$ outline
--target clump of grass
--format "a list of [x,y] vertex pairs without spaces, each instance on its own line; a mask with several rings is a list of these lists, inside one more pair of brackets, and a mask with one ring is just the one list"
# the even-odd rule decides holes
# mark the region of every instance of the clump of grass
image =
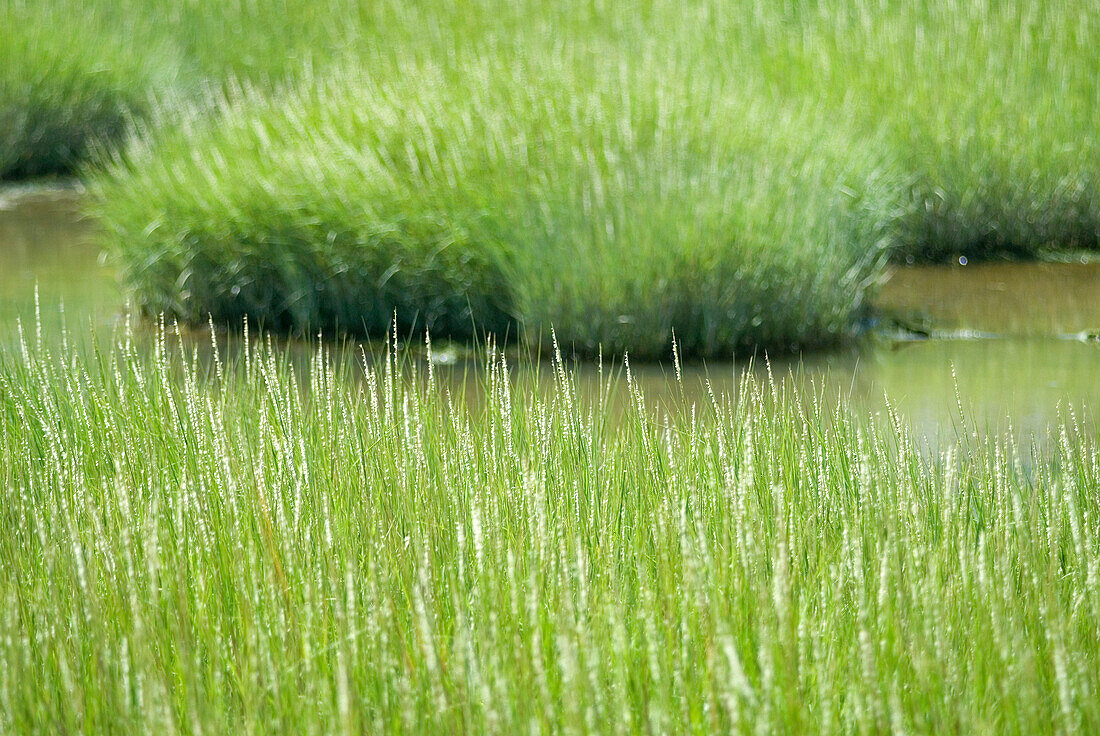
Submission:
[[129,39],[111,33],[111,18],[80,5],[46,2],[27,5],[16,0],[0,3],[0,25],[5,29],[0,55],[0,180],[68,173],[85,160],[93,146],[121,139],[131,117],[148,113],[155,90],[170,78],[170,50],[151,43],[142,50]]
[[913,211],[900,225],[899,248],[904,255],[937,262],[962,254],[972,259],[1033,258],[1050,251],[1099,250],[1100,239],[1100,113],[1092,101],[1100,90],[1100,70],[1089,51],[1100,37],[1100,28],[1092,19],[1083,22],[1070,4],[1003,6],[989,15],[973,10],[944,18],[942,13],[931,13],[929,25],[945,22],[952,26],[950,38],[980,38],[983,59],[974,59],[961,42],[937,65],[940,78],[949,78],[947,103],[927,61],[918,66],[920,79],[909,93],[905,109],[921,108],[924,113],[894,122],[899,147],[906,151],[907,167],[916,174]]
[[825,108],[854,105],[862,110],[858,117],[875,132],[883,125],[909,200],[891,227],[896,258],[943,262],[963,254],[972,260],[1007,257],[1032,258],[1050,252],[1100,249],[1100,115],[1094,102],[1100,89],[1100,70],[1091,51],[1100,39],[1100,25],[1069,1],[988,5],[960,3],[912,3],[886,7],[857,2],[843,8],[805,6],[793,11],[793,20],[807,34],[789,50],[784,66],[805,71],[789,75],[779,85],[785,94],[810,93]]
[[[917,173],[912,190],[913,206],[898,225],[897,254],[902,257],[937,263],[963,255],[972,260],[1003,258],[1035,258],[1050,253],[1100,250],[1100,145],[1087,131],[1095,129],[1100,120],[1084,121],[1068,125],[1058,118],[1057,105],[1038,111],[1023,106],[1030,112],[976,134],[947,126],[917,143],[924,159],[910,163]],[[988,117],[988,111],[977,111],[975,118]],[[1060,131],[1061,135],[1051,135],[1050,128]]]
[[[499,9],[475,3],[465,15],[440,7],[393,12],[384,25],[405,40],[382,51],[366,31],[335,66],[321,66],[273,96],[263,84],[227,98],[216,116],[158,125],[97,177],[98,209],[129,285],[147,310],[201,323],[209,315],[234,323],[244,314],[272,326],[307,331],[338,328],[382,335],[395,309],[403,322],[457,338],[482,330],[544,337],[552,325],[564,345],[580,353],[632,350],[639,358],[665,355],[673,331],[689,356],[710,357],[761,348],[792,350],[828,344],[851,334],[884,258],[931,260],[1038,255],[1048,250],[1095,248],[1100,230],[1094,67],[1085,61],[1098,30],[1067,2],[983,12],[963,5],[796,7],[737,12],[737,3],[704,4],[683,23],[681,6],[655,2],[642,14],[595,8],[573,14],[541,7]],[[431,30],[420,41],[407,31],[414,23]]]
[[[209,120],[204,113],[165,133],[156,149],[133,149],[117,168],[131,175],[93,180],[98,212],[127,282],[148,314],[165,313],[196,324],[211,315],[218,321],[239,324],[242,316],[271,329],[333,329],[384,336],[396,311],[403,330],[414,325],[458,338],[472,335],[474,327],[505,333],[512,319],[511,290],[505,277],[506,259],[503,247],[486,238],[478,204],[459,186],[426,179],[432,175],[458,177],[462,172],[424,172],[436,146],[453,146],[445,130],[422,109],[405,109],[384,90],[368,84],[346,91],[339,111],[321,105],[328,84],[318,80],[318,90],[272,99],[258,97],[243,106],[252,114],[237,114],[234,106]],[[148,212],[137,198],[161,191],[154,228],[146,228]],[[478,166],[473,149],[459,152],[461,166]],[[429,92],[433,83],[420,80]]]
[[6,30],[0,48],[0,179],[23,179],[55,174],[77,174],[99,148],[117,146],[135,121],[145,123],[159,115],[171,115],[178,105],[203,105],[212,91],[233,88],[244,83],[271,90],[302,71],[343,57],[358,43],[373,49],[384,38],[399,47],[415,32],[416,11],[396,9],[380,3],[366,5],[350,0],[285,0],[263,7],[250,0],[201,1],[189,0],[0,0],[0,26]]
[[[91,95],[104,113],[71,114],[72,104],[14,103],[9,110],[42,109],[42,124],[6,126],[15,131],[46,129],[71,154],[92,132],[72,126],[85,119],[111,139],[153,81],[129,45],[111,35],[111,19],[170,50],[173,104],[142,118],[140,136],[96,177],[102,215],[127,281],[146,310],[200,323],[210,314],[233,324],[246,315],[275,329],[384,332],[392,315],[442,336],[466,337],[479,330],[539,337],[553,324],[564,344],[580,353],[633,350],[640,358],[664,354],[674,331],[688,355],[707,357],[760,348],[792,350],[831,343],[850,335],[886,250],[897,259],[1028,257],[1100,247],[1098,72],[1094,59],[1100,26],[1067,0],[986,7],[962,3],[755,4],[718,0],[691,6],[659,1],[643,7],[535,2],[502,8],[497,2],[397,4],[285,0],[286,12],[258,12],[252,1],[168,3],[164,23],[143,23],[152,6],[143,1],[52,0],[43,7],[88,14],[87,49],[105,44],[120,99]],[[19,55],[44,71],[66,45],[32,5],[10,0],[27,19],[19,43],[41,36],[51,53]],[[78,52],[31,88],[48,97],[91,61]],[[34,152],[15,171],[49,158]]]
[[488,354],[483,400],[475,405],[397,357],[356,368],[333,364],[321,350],[305,375],[297,375],[277,350],[251,346],[235,360],[200,366],[169,349],[163,333],[146,359],[125,335],[120,345],[87,360],[34,349],[0,356],[0,521],[0,722],[6,730],[107,732],[226,731],[262,722],[267,730],[301,732],[676,732],[1091,731],[1100,723],[1096,698],[1100,625],[1097,446],[1072,422],[1059,432],[1049,457],[1031,453],[1007,437],[924,454],[896,416],[876,424],[748,380],[738,397],[658,418],[630,382],[633,409],[613,424],[602,406],[582,401],[561,363],[550,395],[512,382],[500,356]]
[[547,336],[553,327],[562,343],[581,353],[628,350],[646,357],[665,354],[673,331],[688,354],[702,358],[760,346],[782,350],[818,345],[846,337],[878,272],[885,241],[874,218],[895,189],[858,148],[809,124],[805,115],[713,96],[683,68],[616,73],[567,55],[456,61],[448,69],[416,64],[380,82],[350,71],[272,97],[257,95],[226,104],[221,114],[160,129],[149,143],[138,142],[93,180],[95,210],[128,285],[149,314],[164,312],[189,322],[236,322],[244,315],[271,327],[304,331],[342,329],[383,336],[395,310],[403,328],[415,325],[447,337],[468,337],[474,329]]

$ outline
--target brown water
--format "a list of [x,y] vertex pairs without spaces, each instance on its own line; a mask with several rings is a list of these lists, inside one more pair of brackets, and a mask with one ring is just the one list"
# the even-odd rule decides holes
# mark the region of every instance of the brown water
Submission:
[[[795,372],[830,398],[846,397],[869,413],[883,412],[887,396],[921,435],[950,436],[957,426],[956,392],[977,425],[1003,429],[1008,423],[1024,433],[1043,432],[1069,406],[1085,416],[1089,426],[1100,427],[1094,413],[1100,408],[1100,342],[1088,337],[1100,331],[1100,264],[989,264],[945,267],[904,267],[893,272],[876,302],[910,324],[923,324],[936,339],[894,341],[874,338],[861,346],[772,364],[773,373],[781,378]],[[61,324],[68,324],[71,343],[89,343],[92,337],[109,338],[123,317],[123,299],[110,269],[102,264],[92,237],[93,224],[79,217],[80,192],[75,189],[0,190],[0,350],[16,349],[16,320],[22,320],[32,337],[35,329],[35,292],[37,288],[44,339],[60,343]],[[732,393],[748,363],[685,367],[683,392],[673,380],[672,365],[634,366],[634,373],[648,398],[660,404],[705,403],[707,379],[718,393]],[[593,366],[577,368],[582,391],[594,393],[598,377]]]
[[10,189],[0,190],[0,350],[10,347],[15,338],[15,323],[20,319],[29,330],[35,329],[36,289],[44,334],[58,335],[63,321],[75,332],[88,333],[89,323],[95,332],[108,333],[122,311],[123,300],[112,272],[102,264],[92,237],[92,224],[79,216],[80,193],[77,189]]
[[1086,337],[1081,332],[1100,333],[1100,263],[993,263],[962,266],[913,266],[894,270],[877,303],[887,310],[910,315],[916,322],[924,321],[942,331],[975,331],[991,335],[1017,337]]

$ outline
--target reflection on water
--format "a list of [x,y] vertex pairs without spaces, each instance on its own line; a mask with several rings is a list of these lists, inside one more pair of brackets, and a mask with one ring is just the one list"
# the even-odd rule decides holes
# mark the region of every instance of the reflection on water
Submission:
[[[884,411],[886,396],[922,436],[949,438],[957,425],[956,390],[965,410],[981,426],[1002,430],[1010,416],[1014,428],[1026,434],[1040,432],[1059,419],[1059,412],[1071,406],[1094,428],[1100,425],[1093,413],[1100,403],[1100,341],[1062,339],[1058,336],[1095,332],[1100,326],[1100,264],[994,264],[962,267],[913,267],[896,270],[882,291],[878,302],[893,311],[924,314],[938,330],[977,330],[1003,336],[997,339],[925,341],[871,344],[771,364],[776,379],[798,374],[797,383],[833,402],[847,396],[859,409],[872,413]],[[36,283],[39,291],[46,340],[59,340],[63,301],[65,322],[87,343],[94,334],[109,340],[122,312],[122,297],[108,268],[100,265],[90,223],[78,218],[79,192],[72,190],[0,192],[0,351],[15,347],[15,319],[33,320]],[[707,380],[718,395],[733,395],[747,362],[684,367],[683,389],[675,382],[672,364],[634,366],[633,373],[650,403],[671,407],[707,403]],[[474,393],[476,366],[438,367],[440,375]],[[600,377],[594,365],[576,367],[580,391],[596,401]],[[625,381],[619,379],[611,400],[620,405],[627,400]],[[541,382],[553,381],[546,366],[538,368]],[[308,361],[308,349],[299,347],[301,361]],[[759,360],[753,369],[764,375],[766,368]]]
[[1083,332],[1096,333],[1100,328],[1100,263],[1041,263],[1035,264],[995,263],[960,266],[917,266],[901,268],[894,272],[877,300],[879,305],[893,312],[927,320],[941,330],[971,330],[1003,336],[1032,337],[1076,334]]
[[[959,404],[978,429],[1005,430],[1011,428],[1025,434],[1041,433],[1059,420],[1059,413],[1071,408],[1091,426],[1100,427],[1100,422],[1093,413],[1100,403],[1100,344],[1045,338],[1001,340],[929,340],[888,347],[867,348],[773,363],[770,370],[776,379],[789,378],[804,392],[814,391],[830,404],[845,398],[865,413],[884,413],[887,401],[905,417],[919,436],[943,439],[952,436],[959,426]],[[734,395],[744,367],[727,365],[684,368],[684,396],[689,403],[706,404],[708,379],[715,393]],[[671,365],[634,367],[633,371],[648,400],[672,407],[683,402]],[[594,397],[599,381],[592,367],[581,367],[578,372],[582,389]],[[766,368],[758,363],[754,368],[760,379],[767,380]]]
[[86,327],[90,322],[96,331],[109,329],[120,311],[122,299],[113,276],[108,269],[99,263],[98,250],[93,243],[91,223],[79,217],[80,192],[73,188],[12,190],[0,190],[0,350],[12,344],[15,320],[20,318],[26,323],[34,322],[36,286],[38,291],[44,331],[57,334],[63,319],[72,327]]

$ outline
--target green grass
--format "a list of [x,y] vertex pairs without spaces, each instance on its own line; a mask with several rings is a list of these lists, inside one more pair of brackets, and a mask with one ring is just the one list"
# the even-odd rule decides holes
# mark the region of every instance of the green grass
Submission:
[[863,152],[812,132],[806,117],[708,98],[708,90],[681,70],[609,79],[566,58],[546,57],[533,82],[525,58],[504,65],[476,60],[444,70],[415,64],[381,83],[355,73],[320,81],[273,99],[249,99],[160,133],[154,147],[135,146],[109,173],[92,180],[97,212],[125,281],[148,314],[164,312],[194,324],[213,318],[232,325],[245,315],[273,329],[343,330],[383,336],[396,310],[403,331],[415,326],[449,337],[467,338],[476,330],[547,337],[552,326],[564,345],[587,355],[602,349],[649,357],[666,354],[674,331],[684,351],[702,358],[763,345],[776,350],[815,346],[846,337],[884,255],[874,225],[858,216],[892,195],[886,175],[866,176]]
[[[65,7],[47,2],[31,6],[9,0],[0,3],[0,27],[4,28],[0,51],[0,179],[31,177],[70,172],[87,158],[90,148],[106,140],[117,140],[125,131],[129,117],[148,113],[154,88],[171,72],[152,66],[165,61],[149,62],[123,39],[112,34],[109,20],[84,8]],[[151,53],[162,60],[167,51],[151,44]]]
[[86,359],[32,347],[0,359],[0,728],[14,732],[497,732],[843,732],[1070,733],[1096,730],[1100,610],[1097,445],[1070,421],[1042,456],[1008,438],[979,441],[969,434],[934,455],[922,451],[896,418],[873,423],[749,380],[737,399],[658,415],[628,383],[632,409],[614,422],[604,402],[583,400],[559,363],[551,391],[511,381],[501,358],[491,352],[477,402],[406,360],[391,357],[361,368],[318,354],[306,371],[293,369],[280,351],[254,346],[232,360],[194,363],[162,335],[147,358],[126,334],[118,347]]
[[307,68],[339,58],[356,39],[367,35],[376,43],[380,33],[372,29],[393,27],[388,15],[394,11],[384,3],[361,4],[352,0],[277,0],[263,4],[250,0],[172,0],[163,4],[146,0],[0,0],[0,27],[6,29],[0,41],[0,180],[73,173],[101,148],[117,146],[135,122],[141,125],[156,117],[208,99],[213,92],[249,83],[269,90]]
[[[89,47],[103,34],[119,57],[120,109],[138,118],[135,131],[90,170],[109,247],[139,305],[192,322],[238,323],[244,314],[271,328],[303,332],[347,330],[382,336],[395,310],[402,323],[460,339],[485,330],[544,342],[550,327],[578,354],[631,350],[638,358],[664,355],[674,331],[686,354],[704,359],[763,347],[773,351],[819,347],[853,335],[885,258],[941,261],[1096,251],[1100,245],[1100,57],[1100,23],[1069,0],[1026,0],[1004,4],[866,2],[752,4],[735,0],[628,3],[375,3],[283,1],[274,11],[245,0],[224,4],[177,0],[155,10],[146,1],[50,0],[49,8],[77,7],[92,18]],[[50,90],[69,77],[43,72],[34,90],[58,104],[26,103],[48,120],[65,110],[65,95]],[[150,94],[152,58],[161,59],[168,78],[150,111],[138,103]],[[55,55],[68,47],[47,22],[26,23]],[[52,54],[14,54],[33,67]],[[154,40],[172,53],[143,53]]]
[[904,13],[901,24],[872,23],[863,39],[867,48],[878,47],[872,63],[858,65],[869,78],[852,82],[866,89],[862,97],[870,100],[876,116],[887,121],[904,170],[912,177],[911,206],[897,225],[896,254],[922,260],[1029,258],[1056,251],[1100,250],[1100,110],[1092,103],[1100,94],[1100,61],[1089,51],[1100,39],[1100,25],[1094,17],[1081,17],[1074,4],[1059,2],[1020,2],[997,4],[937,4]]

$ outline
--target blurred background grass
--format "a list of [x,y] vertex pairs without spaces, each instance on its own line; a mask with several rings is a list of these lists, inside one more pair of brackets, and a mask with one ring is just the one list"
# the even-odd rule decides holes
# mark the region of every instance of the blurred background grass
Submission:
[[674,330],[688,354],[707,357],[751,346],[800,350],[852,335],[886,258],[928,261],[1035,256],[1097,249],[1100,227],[1096,44],[1100,22],[1067,0],[1004,3],[778,3],[763,7],[737,0],[685,3],[460,3],[256,2],[52,0],[41,4],[6,0],[8,39],[0,49],[0,114],[4,119],[0,172],[9,177],[85,168],[110,250],[138,304],[191,321],[254,319],[277,330],[383,332],[396,310],[403,323],[462,338],[481,330],[543,337],[550,325],[580,353],[603,348],[662,355]]

